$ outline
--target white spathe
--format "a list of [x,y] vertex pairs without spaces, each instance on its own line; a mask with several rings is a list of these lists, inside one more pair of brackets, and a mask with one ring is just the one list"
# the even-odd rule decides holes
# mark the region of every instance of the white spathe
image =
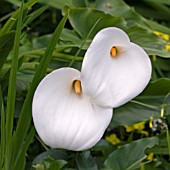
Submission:
[[80,94],[76,94],[73,88],[73,80],[80,80],[80,72],[72,68],[61,68],[47,75],[40,83],[36,90],[34,95],[32,107],[33,119],[35,127],[40,137],[44,143],[53,148],[62,148],[77,151],[85,150],[90,148],[96,144],[101,138],[103,134],[110,122],[112,117],[112,109],[101,108],[101,107],[91,103],[89,99],[83,92]]
[[[109,107],[113,108],[118,107],[124,104],[132,99],[142,92],[147,85],[150,79],[151,75],[151,63],[149,58],[145,51],[139,46],[131,42],[130,42],[129,38],[125,32],[118,28],[113,27],[109,27],[104,29],[97,33],[92,42],[85,55],[84,60],[82,65],[81,76],[81,81],[84,92],[87,95],[92,99],[94,103],[104,107]],[[117,56],[111,58],[110,51],[114,45],[117,49]]]

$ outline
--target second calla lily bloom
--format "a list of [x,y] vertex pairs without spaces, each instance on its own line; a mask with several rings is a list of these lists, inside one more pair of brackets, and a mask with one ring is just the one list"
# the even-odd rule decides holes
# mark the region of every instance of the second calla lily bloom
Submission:
[[82,87],[84,91],[94,102],[101,106],[106,107],[114,108],[124,104],[132,99],[142,92],[148,83],[150,79],[151,75],[151,63],[149,58],[145,51],[139,46],[131,42],[130,42],[129,38],[125,32],[117,28],[112,27],[106,28],[97,33],[92,42],[85,55],[82,67],[81,74]]
[[44,143],[53,148],[62,148],[76,151],[85,150],[90,148],[96,144],[101,138],[103,134],[110,122],[112,117],[112,109],[106,108],[102,108],[92,103],[87,96],[83,93],[83,89],[81,89],[80,75],[79,71],[72,68],[63,68],[56,70],[46,76],[41,82],[37,88],[34,95],[32,108],[33,116],[33,120],[37,131]]

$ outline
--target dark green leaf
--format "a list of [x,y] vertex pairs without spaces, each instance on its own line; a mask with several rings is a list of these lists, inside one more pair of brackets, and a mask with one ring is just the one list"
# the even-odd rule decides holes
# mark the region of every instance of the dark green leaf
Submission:
[[76,159],[77,165],[79,170],[96,170],[98,169],[95,161],[90,154],[90,151],[84,151],[84,152],[77,154]]
[[69,19],[71,24],[77,33],[79,33],[83,38],[87,36],[89,32],[95,23],[100,19],[100,20],[93,31],[92,32],[90,36],[90,38],[94,37],[94,36],[97,32],[103,28],[111,26],[116,26],[120,27],[125,24],[124,20],[122,18],[118,17],[113,17],[110,15],[104,13],[104,12],[98,10],[92,9],[78,8],[74,8],[69,10]]
[[127,144],[116,150],[112,152],[106,160],[104,164],[104,166],[103,170],[134,170],[140,166],[141,161],[145,159],[147,157],[144,152],[146,148],[150,148],[157,144],[158,144],[158,138],[156,137],[149,137],[151,138],[146,138],[131,142],[130,144]]
[[156,118],[160,117],[161,109],[160,105],[161,106],[163,102],[164,98],[165,97],[148,97],[146,96],[132,102],[130,102],[120,107],[113,110],[113,117],[110,126],[113,128],[118,126],[129,125],[137,123],[142,121],[146,121],[150,119],[152,117]]
[[50,150],[45,152],[44,152],[37,156],[34,160],[32,164],[34,165],[39,164],[44,160],[50,157],[51,158],[55,160],[60,160],[58,159],[62,160],[66,160],[68,159],[68,155],[65,151],[53,149]]

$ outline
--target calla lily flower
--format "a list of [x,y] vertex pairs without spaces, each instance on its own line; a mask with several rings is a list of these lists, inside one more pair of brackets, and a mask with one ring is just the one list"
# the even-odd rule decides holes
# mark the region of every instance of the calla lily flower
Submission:
[[106,107],[114,108],[122,105],[129,101],[141,93],[149,82],[151,75],[151,63],[149,58],[145,51],[139,46],[131,42],[127,34],[119,28],[110,27],[104,29],[97,33],[92,42],[86,53],[82,66],[81,75],[81,80],[82,86],[84,93],[90,97],[93,102],[101,106]]
[[112,109],[108,108],[103,108],[94,104],[90,101],[89,97],[84,94],[81,87],[80,76],[80,72],[72,68],[61,68],[47,75],[40,83],[36,90],[34,95],[32,107],[33,119],[36,129],[40,137],[44,143],[53,148],[62,148],[76,151],[80,151],[88,149],[95,145],[101,138],[103,134],[110,122],[112,117]]

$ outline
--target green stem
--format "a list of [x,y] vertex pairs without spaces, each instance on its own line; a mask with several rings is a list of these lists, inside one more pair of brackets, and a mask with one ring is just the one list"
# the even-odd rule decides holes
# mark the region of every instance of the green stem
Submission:
[[170,160],[170,138],[168,128],[166,131],[167,140],[168,144],[168,148],[169,158]]
[[102,17],[98,19],[89,32],[81,45],[79,49],[72,60],[69,65],[69,67],[71,67],[75,61],[78,55],[82,49],[85,43],[94,29],[99,22],[102,18]]
[[159,109],[161,107],[158,107],[150,105],[143,103],[133,100],[130,101],[130,102],[141,105],[142,106],[143,106],[153,109]]
[[[53,57],[56,58],[65,59],[70,61],[71,60],[75,57],[74,56],[62,53],[54,52],[53,53]],[[32,51],[24,53],[24,55],[32,55],[43,56],[45,52],[46,51],[40,50],[35,50],[33,51]],[[78,61],[82,61],[83,59],[83,57],[76,57],[76,59],[74,60]]]
[[42,141],[37,134],[36,136],[35,134],[36,139],[39,141],[46,151],[50,150],[49,149]]

